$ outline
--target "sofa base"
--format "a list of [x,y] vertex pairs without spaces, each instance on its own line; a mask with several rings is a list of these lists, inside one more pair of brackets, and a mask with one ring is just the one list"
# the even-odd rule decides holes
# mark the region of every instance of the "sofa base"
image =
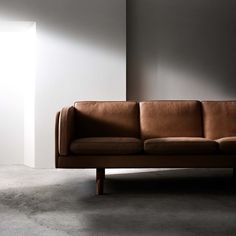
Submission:
[[219,155],[102,155],[104,156],[98,155],[62,156],[58,156],[56,162],[56,167],[59,168],[236,168],[236,155],[223,155],[217,154]]
[[96,194],[101,196],[104,192],[105,168],[233,168],[233,178],[236,179],[236,156],[234,155],[181,155],[168,155],[164,156],[144,155],[132,155],[109,156],[111,155],[103,156],[91,156],[86,155],[86,156],[57,156],[56,167],[59,168],[96,168]]

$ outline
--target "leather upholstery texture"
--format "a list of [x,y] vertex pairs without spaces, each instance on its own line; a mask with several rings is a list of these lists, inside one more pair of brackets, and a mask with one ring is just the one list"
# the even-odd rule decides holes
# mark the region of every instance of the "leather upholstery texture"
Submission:
[[77,154],[106,154],[104,155],[111,154],[115,154],[119,155],[124,154],[133,154],[140,153],[143,147],[142,141],[140,139],[127,137],[93,137],[91,138],[82,138],[74,140],[71,144],[70,149],[72,153]]
[[71,107],[64,108],[56,115],[55,136],[55,146],[56,167],[63,168],[136,168],[144,167],[162,168],[215,167],[236,168],[236,101],[208,101],[204,102],[194,101],[177,101],[173,100],[169,101],[123,102],[110,102],[106,101],[102,102],[77,102]]
[[201,108],[201,103],[198,101],[149,101],[145,102],[140,102],[140,117],[141,137],[144,139],[156,138],[161,137],[203,137],[202,127]]
[[236,136],[232,137],[227,137],[216,140],[219,144],[220,149],[222,153],[231,154],[236,154]]
[[204,127],[204,134],[206,138],[213,139],[217,139],[225,137],[236,136],[236,101],[204,101],[206,102],[202,102],[203,113]]
[[76,130],[78,138],[87,137],[134,137],[139,138],[139,108],[137,102],[109,102],[103,101],[105,102],[77,102],[74,104],[76,111]]
[[58,138],[59,146],[58,150],[60,155],[68,155],[69,153],[69,147],[71,142],[74,138],[75,125],[74,122],[74,107],[72,106],[70,107],[65,107],[61,110],[59,118],[59,136]]
[[206,138],[194,137],[171,137],[169,138],[157,138],[149,139],[145,140],[144,145],[144,151],[149,154],[210,154],[219,152],[218,145],[218,143],[212,140],[204,139]]

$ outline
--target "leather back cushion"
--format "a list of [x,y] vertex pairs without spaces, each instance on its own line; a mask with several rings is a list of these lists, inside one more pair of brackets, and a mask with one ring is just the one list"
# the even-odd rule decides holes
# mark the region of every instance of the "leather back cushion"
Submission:
[[119,102],[106,101],[102,102],[77,102],[74,104],[76,111],[76,123],[77,137],[139,137],[139,108],[137,102]]
[[201,107],[201,103],[197,101],[150,101],[146,102],[140,102],[140,116],[141,136],[143,139],[163,137],[202,137],[203,133],[202,128]]
[[206,138],[213,139],[217,139],[225,137],[234,136],[236,136],[236,101],[204,101],[206,102],[202,102],[203,110],[204,132]]

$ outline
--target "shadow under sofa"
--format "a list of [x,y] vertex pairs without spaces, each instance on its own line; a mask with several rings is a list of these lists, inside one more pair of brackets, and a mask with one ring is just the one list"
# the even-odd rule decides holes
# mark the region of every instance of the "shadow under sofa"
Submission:
[[56,116],[55,133],[55,160],[56,168],[96,168],[96,194],[103,194],[105,174],[105,168],[220,168],[233,168],[234,177],[236,174],[236,101],[204,101],[204,102],[189,100],[168,100],[137,102],[129,101],[107,101],[75,102],[73,106],[63,108]]

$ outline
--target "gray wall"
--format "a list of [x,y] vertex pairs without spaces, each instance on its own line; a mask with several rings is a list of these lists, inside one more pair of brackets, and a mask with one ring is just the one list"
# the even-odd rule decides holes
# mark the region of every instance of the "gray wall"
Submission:
[[127,82],[128,88],[128,98],[141,100],[146,99],[200,99],[198,100],[211,99],[217,100],[226,99],[236,99],[236,1],[230,0],[153,0],[127,0],[127,18],[128,68],[128,78]]

